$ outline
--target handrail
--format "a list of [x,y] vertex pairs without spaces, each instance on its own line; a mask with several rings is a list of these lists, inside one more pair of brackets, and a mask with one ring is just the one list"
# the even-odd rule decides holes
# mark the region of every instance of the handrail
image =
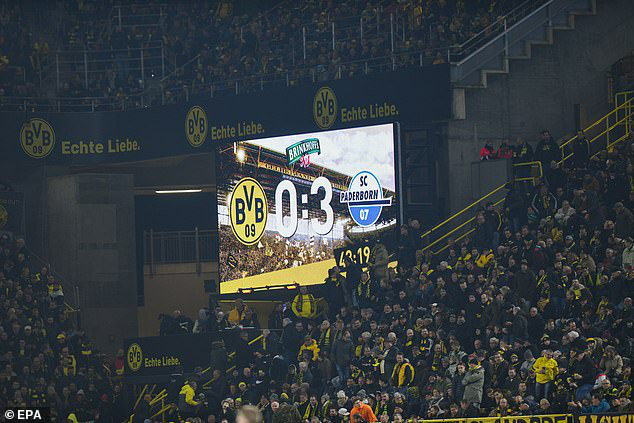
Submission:
[[[590,145],[605,136],[608,137],[612,130],[621,126],[625,128],[624,133],[615,140],[611,141],[607,138],[606,146],[592,155],[594,157],[604,150],[608,150],[631,135],[632,128],[630,122],[634,115],[634,91],[624,91],[615,94],[616,103],[616,107],[583,129],[584,133],[596,127],[600,124],[606,122],[606,128],[588,140]],[[491,191],[433,227],[421,235],[421,239],[424,239],[466,212],[475,206],[479,205],[485,200],[506,187],[506,183]],[[466,226],[475,220],[474,216],[449,231],[439,238],[426,245],[422,249],[423,252],[430,250],[433,255],[438,254],[448,248],[448,244],[436,251],[432,251],[432,247]],[[532,166],[537,165],[539,170],[539,176],[534,176],[518,178],[514,178],[514,181],[518,181],[535,179],[543,176],[542,162],[537,161],[514,164],[514,166]],[[576,134],[560,144],[561,153],[563,158],[558,162],[559,166],[575,154],[572,152],[566,155],[565,147],[578,138]],[[471,228],[453,241],[459,241],[474,232],[475,228]],[[610,119],[613,115],[617,116],[616,121],[610,124]],[[494,206],[501,204],[505,199],[501,199],[494,203]],[[619,112],[625,111],[624,115],[619,118]]]
[[[480,42],[487,43],[490,41],[489,37],[497,38],[498,34],[491,33],[508,19],[515,17],[518,13],[519,9],[522,9],[526,6],[537,6],[534,0],[527,0],[504,15],[500,17],[495,21],[479,32],[472,37],[455,47],[461,51],[457,55],[465,51],[470,44],[474,44],[474,47],[468,47],[473,48],[477,46],[478,38],[485,38]],[[545,1],[544,4],[538,6],[539,9],[553,0]],[[471,54],[463,59],[458,63],[461,63],[468,58]]]
[[[436,229],[452,220],[465,212],[469,209],[482,203],[486,199],[497,192],[506,187],[506,183],[505,183],[487,194],[452,216],[446,220],[421,236],[422,238],[432,233]],[[475,216],[469,219],[426,246],[421,251],[426,251],[439,242],[443,240],[462,228],[475,220]],[[539,170],[539,175],[534,177],[519,178],[516,180],[528,180],[543,177],[543,171],[541,162],[537,161],[532,161],[530,162],[526,162],[513,164],[514,167],[529,166],[537,166]],[[503,199],[498,201],[493,205],[497,206]],[[457,239],[462,239],[463,236]],[[467,233],[473,232],[472,230]],[[439,253],[437,252],[433,254]]]
[[504,187],[504,184],[480,198],[445,220],[432,228],[420,236],[423,238],[429,235],[433,232],[458,216],[465,212],[472,207],[481,204],[481,202],[498,191]]
[[[433,53],[442,52],[442,57],[451,62],[453,57],[459,57],[481,47],[481,43],[487,42],[491,37],[496,38],[499,34],[500,22],[505,19],[510,19],[514,21],[517,16],[523,16],[526,11],[532,10],[536,5],[534,1],[527,0],[461,44],[433,49],[403,49],[399,48],[390,53],[378,58],[367,58],[343,62],[339,65],[341,69],[346,66],[359,64],[363,73],[363,64],[372,68],[378,67],[382,70],[392,70],[402,67],[403,63],[397,63],[402,55],[419,55],[421,64],[425,53],[429,51]],[[214,88],[227,88],[236,87],[235,92],[240,93],[239,85],[242,85],[242,90],[252,90],[254,84],[263,88],[265,84],[292,79],[301,79],[310,78],[313,67],[305,66],[288,70],[286,74],[278,73],[255,75],[217,81],[194,88],[203,92],[207,90],[213,93]],[[174,92],[174,87],[161,86],[161,92],[157,94],[154,87],[147,87],[139,93],[130,94],[123,98],[108,98],[105,102],[97,105],[100,110],[109,109],[131,109],[142,108],[151,102],[145,96],[160,96],[160,100],[165,104],[166,92],[171,90],[171,98],[182,96],[187,101],[190,93],[192,86],[183,85]],[[55,110],[54,104],[25,104],[28,98],[4,97],[4,110],[45,109],[49,111]],[[95,102],[102,101],[100,97],[86,97],[87,103],[77,105],[78,109],[68,109],[75,111],[95,111]],[[177,71],[197,60],[197,55],[167,75],[161,77],[161,83],[170,80]],[[92,50],[59,50],[58,54],[86,53],[91,54]],[[61,97],[49,97],[45,101],[56,103],[60,101]],[[112,18],[114,7],[109,13],[108,19]],[[279,4],[265,13],[269,13],[280,5]],[[98,73],[99,71],[91,70],[87,73]],[[260,19],[262,15],[258,15],[254,20]],[[112,52],[116,51],[111,49],[104,52]],[[548,2],[553,0],[539,0]],[[357,18],[364,18],[363,14]],[[102,62],[107,63],[107,59]],[[60,111],[58,106],[56,111]]]
[[[505,183],[472,203],[461,210],[435,226],[426,232],[421,235],[421,239],[426,237],[450,221],[454,219],[465,212],[469,209],[480,204],[489,197],[505,187],[507,183]],[[514,167],[526,166],[530,166],[537,165],[539,169],[539,177],[543,176],[543,171],[541,162],[537,161],[532,161],[530,162],[526,162],[513,164]],[[535,177],[531,177],[527,179],[532,179]]]
[[[600,137],[607,134],[612,129],[620,125],[624,122],[628,122],[631,117],[631,108],[633,105],[634,97],[633,97],[615,108],[601,118],[594,122],[583,130],[584,133],[589,130],[595,127],[603,121],[607,122],[612,115],[623,109],[630,111],[624,117],[620,119],[613,125],[607,125],[607,128],[588,141],[591,144]],[[576,134],[568,140],[560,145],[560,148],[564,157],[557,163],[561,165],[575,153],[571,153],[566,156],[563,148],[578,138]],[[626,134],[629,133],[629,125],[626,126]],[[616,144],[615,141],[612,145]]]

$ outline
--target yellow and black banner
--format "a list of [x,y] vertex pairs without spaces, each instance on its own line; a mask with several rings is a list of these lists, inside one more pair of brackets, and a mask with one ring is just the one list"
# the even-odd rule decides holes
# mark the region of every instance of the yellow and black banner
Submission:
[[35,164],[86,165],[110,162],[134,161],[211,151],[220,144],[270,137],[396,122],[404,129],[417,128],[425,124],[446,121],[451,118],[451,94],[448,65],[437,65],[424,68],[411,69],[297,87],[268,90],[245,95],[214,98],[207,96],[191,97],[189,104],[174,104],[137,110],[84,113],[50,113],[8,112],[0,114],[0,125],[3,141],[0,145],[0,162],[26,161]]
[[605,414],[587,414],[578,416],[578,423],[634,423],[634,413],[626,413],[620,414],[614,413],[607,413]]
[[[583,414],[579,415],[567,414],[536,415],[524,416],[485,417],[478,418],[444,419],[426,420],[422,420],[423,423],[634,423],[634,414],[630,413],[606,413],[604,414]],[[421,423],[420,419],[417,423]]]
[[209,364],[212,341],[208,334],[182,334],[184,335],[145,337],[128,339],[124,341],[125,366],[124,375],[128,378],[138,378],[164,376],[176,373],[190,373],[197,367],[206,368]]

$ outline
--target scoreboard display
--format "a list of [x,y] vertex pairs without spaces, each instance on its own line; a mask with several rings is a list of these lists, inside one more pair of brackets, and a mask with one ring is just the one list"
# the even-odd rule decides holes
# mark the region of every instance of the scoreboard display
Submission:
[[[246,141],[220,147],[217,183],[218,207],[220,294],[235,293],[241,289],[260,288],[290,284],[309,285],[322,283],[333,266],[339,265],[348,239],[396,225],[400,213],[396,166],[398,146],[398,134],[396,124],[380,125]],[[369,245],[353,257],[362,262],[369,258]]]

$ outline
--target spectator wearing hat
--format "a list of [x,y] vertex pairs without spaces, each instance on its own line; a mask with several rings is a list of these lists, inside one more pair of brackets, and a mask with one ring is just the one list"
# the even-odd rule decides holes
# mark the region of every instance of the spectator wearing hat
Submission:
[[477,358],[471,358],[469,361],[469,368],[466,372],[462,380],[462,384],[464,388],[463,399],[478,408],[482,401],[482,397],[484,384],[484,370]]

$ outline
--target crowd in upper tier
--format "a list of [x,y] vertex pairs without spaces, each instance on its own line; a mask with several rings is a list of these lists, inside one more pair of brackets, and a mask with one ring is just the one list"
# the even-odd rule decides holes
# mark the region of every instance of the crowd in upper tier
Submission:
[[[224,0],[208,0],[196,2],[162,2],[151,0],[134,6],[112,1],[76,0],[47,4],[44,13],[53,19],[42,18],[42,12],[29,3],[9,2],[0,5],[0,101],[7,96],[46,98],[102,97],[102,101],[125,98],[154,88],[162,76],[168,76],[161,84],[165,94],[163,101],[172,101],[185,86],[192,92],[209,92],[210,85],[222,86],[223,82],[241,79],[241,92],[261,87],[261,80],[289,79],[291,84],[305,80],[329,80],[404,67],[443,63],[447,61],[447,48],[458,45],[489,27],[489,33],[501,29],[492,24],[522,2],[518,0],[437,0],[379,1],[344,0],[338,1],[312,0],[247,3]],[[82,55],[72,55],[73,51],[86,52],[87,70]],[[141,49],[145,60],[141,66]]]

